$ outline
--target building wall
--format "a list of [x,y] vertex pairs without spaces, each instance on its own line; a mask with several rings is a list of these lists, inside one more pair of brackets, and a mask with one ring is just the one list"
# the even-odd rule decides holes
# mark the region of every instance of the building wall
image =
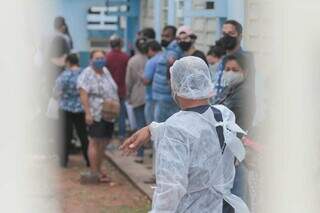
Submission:
[[[46,1],[44,8],[55,8],[48,19],[47,17],[49,29],[52,29],[52,23],[55,16],[61,15],[65,17],[69,26],[71,35],[72,35],[74,42],[74,47],[75,51],[86,51],[89,49],[89,45],[86,24],[87,26],[86,17],[88,8],[92,6],[104,6],[106,1],[104,0],[55,0],[55,2],[50,1]],[[220,35],[218,30],[220,25],[218,17],[203,17],[200,16],[192,18],[190,23],[192,28],[198,36],[196,47],[203,51],[207,51],[209,45],[213,45],[214,41],[218,39]],[[155,21],[154,17],[155,11],[154,4],[155,0],[141,0],[140,24],[140,28],[147,27],[155,27]],[[233,18],[241,18],[241,12],[237,11],[236,5],[238,8],[242,5],[238,2],[246,0],[229,0],[228,10],[230,10],[226,16]],[[161,30],[167,23],[168,19],[168,4],[167,0],[160,0],[161,5],[160,12],[160,26]],[[169,1],[175,1],[176,13],[175,25],[178,26],[183,24],[183,9],[178,11],[178,7],[182,7],[188,1],[174,0]],[[192,3],[192,10],[204,10],[206,0],[190,0]],[[234,2],[231,5],[230,2]]]
[[[219,35],[217,31],[217,17],[203,17],[199,16],[201,17],[196,17],[192,18],[190,27],[192,28],[198,37],[196,43],[196,47],[205,52],[208,50],[209,45],[213,45],[216,39],[218,39]],[[140,17],[141,28],[146,27],[155,27],[154,20],[154,6],[153,8],[154,0],[142,0],[141,3],[141,19]],[[161,12],[161,29],[167,24],[168,16],[167,18],[168,10],[168,6],[167,1],[161,1],[162,5]],[[192,6],[193,10],[201,10],[205,9],[205,4],[206,0],[192,0]],[[183,25],[183,19],[179,18],[178,8],[181,3],[183,6],[184,1],[176,1],[176,13],[175,26],[179,26]]]
[[[192,19],[192,23],[191,26],[195,33],[198,37],[196,44],[196,47],[203,51],[207,52],[209,46],[214,44],[215,40],[217,40],[220,36],[217,31],[217,18],[215,17],[196,17]],[[206,0],[194,0],[192,1],[193,5],[193,9],[196,10],[204,10],[205,8],[205,4]]]
[[78,52],[83,51],[87,51],[89,48],[86,25],[87,27],[86,15],[87,17],[87,10],[92,6],[105,6],[105,0],[56,0],[52,1],[42,1],[41,10],[48,11],[46,14],[47,15],[44,19],[40,21],[42,25],[44,37],[53,32],[53,21],[56,16],[64,16],[66,20],[69,27],[70,33],[72,36],[74,44],[74,50]]
[[[155,15],[155,5],[156,1],[152,0],[141,0],[140,11],[140,28],[150,27],[154,28],[157,33],[156,24]],[[159,0],[160,6],[160,8],[158,8],[160,11],[160,16],[159,21],[160,19],[159,28],[159,32],[157,36],[160,38],[160,33],[162,29],[166,24],[167,26],[167,1],[165,0]]]
[[272,1],[267,2],[266,0],[245,0],[244,8],[245,8],[243,42],[245,49],[254,53],[256,71],[255,75],[256,81],[255,87],[256,97],[256,108],[255,123],[258,124],[266,118],[268,111],[267,107],[272,105],[270,97],[269,99],[268,93],[273,87],[271,84],[270,78],[275,68],[276,61],[278,57],[277,54],[282,54],[275,51],[276,44],[278,45],[274,37],[275,32],[279,31],[279,29],[275,29],[273,25],[273,17],[275,17],[272,11],[275,11],[273,7],[274,6]]
[[246,49],[254,53],[255,57],[256,66],[260,69],[266,70],[271,69],[271,63],[268,63],[269,60],[266,60],[267,58],[271,58],[275,43],[272,40],[272,22],[270,14],[270,11],[273,11],[272,6],[264,1],[256,0],[245,0],[245,8],[244,31],[244,45]]
[[153,12],[154,14],[154,9],[153,5],[154,1],[152,0],[141,0],[141,6],[140,4],[141,9],[140,16],[140,24],[141,28],[148,27],[154,27],[154,17]]
[[244,24],[245,14],[245,0],[228,0],[228,5],[227,17],[228,19],[232,19],[236,20],[242,24]]
[[57,1],[57,10],[55,15],[60,15],[64,16],[66,20],[69,27],[70,32],[73,38],[74,45],[74,49],[76,52],[83,51],[89,51],[89,45],[87,32],[86,25],[87,27],[87,22],[86,18],[88,9],[92,6],[105,6],[105,0],[89,0],[91,1],[85,0],[54,0]]

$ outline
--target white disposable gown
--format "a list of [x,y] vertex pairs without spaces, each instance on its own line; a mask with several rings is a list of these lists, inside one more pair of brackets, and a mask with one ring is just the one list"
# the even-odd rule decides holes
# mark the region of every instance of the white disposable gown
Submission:
[[[232,187],[235,173],[234,162],[234,157],[238,158],[241,162],[245,155],[245,151],[240,140],[236,136],[236,132],[240,132],[244,133],[239,126],[235,124],[235,115],[227,108],[220,105],[214,106],[222,112],[223,122],[217,122],[210,107],[202,114],[191,111],[181,111],[173,115],[165,123],[152,123],[150,129],[156,153],[156,175],[157,185],[153,196],[152,213],[169,213],[173,212],[182,213],[222,213],[223,201],[224,200],[234,207],[236,213],[248,213],[249,211],[246,205],[241,199],[230,192]],[[224,152],[222,152],[216,130],[219,125],[223,126],[226,147]]]

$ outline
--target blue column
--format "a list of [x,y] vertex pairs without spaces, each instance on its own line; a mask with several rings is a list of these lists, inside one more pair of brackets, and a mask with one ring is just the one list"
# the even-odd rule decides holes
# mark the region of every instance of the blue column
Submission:
[[233,19],[237,21],[243,25],[244,23],[245,17],[245,5],[244,0],[228,0],[228,9],[227,18],[229,19]]
[[168,25],[175,25],[176,11],[176,5],[175,0],[167,0],[168,2],[168,21],[167,19]]
[[222,34],[222,30],[223,24],[227,19],[224,17],[219,17],[219,18],[217,17],[216,31],[216,35],[218,39]]
[[154,27],[156,34],[156,39],[158,40],[160,39],[161,29],[161,13],[162,7],[161,0],[154,0],[153,2],[154,18]]
[[126,18],[125,41],[126,45],[126,50],[128,51],[134,48],[134,42],[136,38],[136,34],[139,30],[140,26],[139,23],[139,19],[138,15],[140,12],[140,0],[131,0],[130,3],[130,11]]

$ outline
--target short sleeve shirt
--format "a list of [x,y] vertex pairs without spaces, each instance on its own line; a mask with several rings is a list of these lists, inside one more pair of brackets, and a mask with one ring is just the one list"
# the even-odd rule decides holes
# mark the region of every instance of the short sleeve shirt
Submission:
[[[155,73],[156,69],[156,67],[161,56],[161,52],[155,55],[155,56],[148,60],[145,66],[144,73],[144,78],[151,82],[153,81],[153,77]],[[152,99],[152,84],[150,84],[146,86],[146,92],[145,97],[146,95],[146,101],[151,101]]]
[[77,87],[84,90],[88,93],[90,110],[94,120],[98,122],[101,120],[102,107],[104,100],[112,99],[113,100],[119,100],[117,90],[116,84],[107,68],[103,68],[103,75],[98,75],[91,67],[87,67],[79,77]]
[[119,50],[112,50],[106,54],[107,67],[111,74],[118,87],[118,91],[119,97],[124,98],[125,98],[126,94],[126,86],[125,82],[126,70],[129,58],[129,56],[125,53]]
[[60,96],[59,105],[60,109],[61,109],[65,111],[76,113],[83,112],[83,109],[80,100],[80,95],[78,90],[77,89],[77,82],[78,78],[81,73],[81,69],[76,69],[78,70],[66,70],[61,73],[58,77],[55,84],[54,93]]

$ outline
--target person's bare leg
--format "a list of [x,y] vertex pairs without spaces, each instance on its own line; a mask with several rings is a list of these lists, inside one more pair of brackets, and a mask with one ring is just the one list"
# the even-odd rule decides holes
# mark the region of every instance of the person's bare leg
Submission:
[[111,181],[110,177],[106,176],[108,175],[102,171],[102,167],[105,153],[104,155],[104,153],[106,145],[109,142],[105,140],[103,141],[99,141],[99,156],[98,165],[100,180],[101,182],[105,182],[107,183]]
[[94,139],[90,138],[89,145],[89,150],[88,150],[90,165],[91,171],[95,174],[96,174],[100,171],[99,166],[99,143]]
[[100,155],[100,160],[101,158],[100,165],[100,180],[101,182],[105,182],[107,183],[112,181],[110,177],[106,174],[107,172],[107,170],[105,174],[102,169],[103,164],[102,163],[104,159],[105,153],[104,153],[106,145],[110,142],[110,140],[106,140],[101,143],[100,152],[101,150]]
[[102,141],[100,141],[99,146],[99,168],[98,166],[99,170],[99,172],[101,175],[105,175],[104,174],[102,171],[102,164],[104,157],[105,153],[104,153],[106,145],[107,145],[109,140],[105,139]]

